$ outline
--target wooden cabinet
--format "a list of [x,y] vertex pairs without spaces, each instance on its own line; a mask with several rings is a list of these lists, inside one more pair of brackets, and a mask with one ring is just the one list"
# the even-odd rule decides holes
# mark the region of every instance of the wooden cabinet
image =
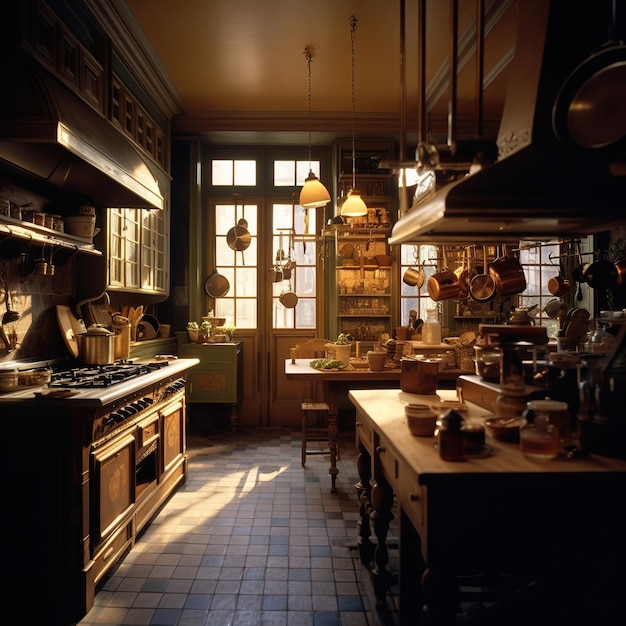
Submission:
[[336,231],[336,246],[337,250],[336,267],[336,297],[337,333],[345,333],[360,341],[377,341],[391,333],[392,305],[392,262],[387,243],[388,230],[365,231],[349,229]]
[[235,431],[238,419],[238,407],[242,397],[243,389],[243,359],[242,342],[196,344],[187,342],[187,332],[178,332],[177,336],[178,340],[178,356],[186,358],[196,358],[200,360],[199,365],[189,372],[187,380],[187,402],[192,403],[205,403],[232,404],[231,423]]
[[397,196],[393,174],[388,170],[379,167],[380,162],[391,159],[393,152],[393,143],[386,140],[363,140],[356,143],[354,153],[354,173],[352,143],[346,140],[337,142],[335,150],[335,161],[337,176],[338,213],[351,188],[356,187],[367,206],[367,212],[364,216],[343,217],[343,223],[330,226],[326,233],[327,239],[334,242],[335,254],[329,269],[332,275],[327,278],[331,286],[330,293],[337,294],[331,300],[327,334],[332,337],[344,332],[360,341],[378,341],[391,335],[393,314],[395,307],[392,297],[394,276],[392,259],[387,241],[397,212]]

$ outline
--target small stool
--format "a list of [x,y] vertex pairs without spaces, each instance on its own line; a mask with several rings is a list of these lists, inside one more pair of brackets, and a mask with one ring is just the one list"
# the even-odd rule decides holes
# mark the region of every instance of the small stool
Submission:
[[[330,449],[310,449],[307,444],[325,442],[329,447],[328,419],[329,405],[324,402],[301,402],[302,416],[302,431],[301,454],[301,461],[303,468],[306,464],[306,455],[317,455],[330,454]],[[313,417],[316,425],[314,428],[308,428],[309,417]]]

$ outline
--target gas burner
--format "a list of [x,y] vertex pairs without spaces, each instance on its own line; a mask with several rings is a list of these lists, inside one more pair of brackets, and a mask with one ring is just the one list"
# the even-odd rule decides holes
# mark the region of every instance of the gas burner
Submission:
[[167,361],[140,363],[122,362],[104,365],[92,365],[67,369],[52,374],[50,387],[70,387],[97,388],[108,387],[134,377],[149,373],[167,365]]

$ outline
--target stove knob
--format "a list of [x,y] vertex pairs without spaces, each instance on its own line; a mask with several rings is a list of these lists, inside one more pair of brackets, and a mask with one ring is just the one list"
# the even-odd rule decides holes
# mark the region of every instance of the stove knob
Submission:
[[123,421],[126,417],[120,411],[116,412],[111,412],[106,420],[106,424],[118,423]]
[[120,421],[127,418],[131,416],[132,414],[128,409],[128,407],[125,407],[123,408],[118,409],[117,414],[122,417],[121,418],[121,419],[116,421]]
[[149,405],[153,403],[153,399],[149,397],[146,397],[142,399]]
[[125,407],[125,410],[128,412],[129,416],[132,415],[136,414],[138,411],[138,409],[133,405],[129,405]]
[[142,411],[145,407],[141,402],[142,401],[139,401],[135,402],[130,406],[134,408],[136,412],[138,412]]

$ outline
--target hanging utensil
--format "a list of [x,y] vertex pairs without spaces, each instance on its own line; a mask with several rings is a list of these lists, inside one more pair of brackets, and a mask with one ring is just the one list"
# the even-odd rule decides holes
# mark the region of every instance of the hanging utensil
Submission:
[[624,83],[626,76],[626,46],[617,36],[616,28],[617,20],[616,5],[618,0],[612,0],[608,29],[609,33],[608,40],[573,70],[564,82],[557,95],[553,109],[552,124],[557,137],[571,148],[586,150],[607,150],[623,139],[624,133],[623,115]]
[[526,288],[527,284],[523,268],[518,257],[514,256],[509,256],[505,244],[502,247],[502,255],[493,261],[489,266],[489,273],[495,281],[497,290],[502,297],[514,295],[523,292]]
[[[237,222],[235,226],[229,230],[226,237],[228,246],[234,251],[242,253],[242,264],[245,265],[245,258],[243,253],[249,246],[251,242],[251,236],[248,229],[248,222],[242,217]],[[234,194],[235,200],[234,211],[237,216],[237,202],[236,200],[237,194]]]
[[478,274],[471,279],[470,284],[469,293],[472,299],[479,303],[486,303],[492,301],[496,294],[496,286],[494,278],[489,274],[488,267],[488,261],[487,246],[483,246],[483,274]]
[[583,263],[582,256],[580,249],[580,244],[577,240],[575,245],[576,249],[576,253],[578,258],[578,265],[574,268],[573,273],[574,280],[578,283],[576,298],[578,301],[582,301],[584,296],[583,296],[581,284],[586,281],[584,275],[586,269]]
[[443,261],[443,269],[430,276],[427,281],[427,290],[430,298],[436,302],[441,300],[450,299],[458,297],[460,288],[458,276],[448,268],[445,248],[442,247]]
[[[304,235],[302,243],[303,243],[303,255],[306,255],[306,237],[309,233],[309,209],[304,206],[304,226],[303,235]],[[294,201],[294,210],[295,208],[295,200]],[[295,198],[295,193],[293,197]],[[294,225],[295,227],[295,220]]]
[[214,271],[205,281],[204,285],[205,293],[210,297],[215,299],[225,297],[229,291],[230,287],[230,284],[227,278],[217,272],[215,269]]

